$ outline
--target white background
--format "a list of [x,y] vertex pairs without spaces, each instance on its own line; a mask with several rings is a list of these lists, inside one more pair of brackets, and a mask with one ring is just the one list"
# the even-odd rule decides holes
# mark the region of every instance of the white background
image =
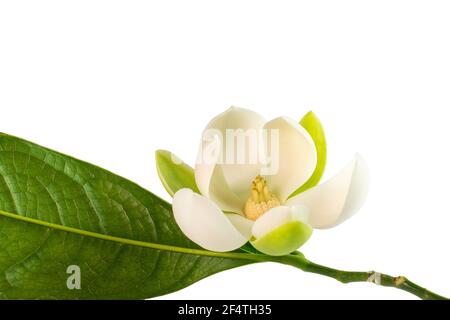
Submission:
[[[381,271],[395,275],[402,274],[439,293],[450,296],[450,260],[448,249],[450,238],[450,153],[449,149],[450,121],[450,4],[445,1],[210,1],[1,1],[0,6],[0,131],[21,137],[99,165],[128,178],[169,200],[157,177],[153,152],[159,148],[172,150],[186,161],[193,163],[201,131],[210,119],[233,104],[254,109],[268,118],[285,115],[298,119],[311,108],[321,118],[328,137],[329,155],[325,178],[332,176],[358,151],[367,159],[372,177],[369,199],[359,214],[336,229],[316,232],[303,249],[306,256],[316,262],[344,269]],[[408,293],[364,283],[344,285],[330,279],[281,265],[261,264],[223,272],[166,297],[181,299],[309,299],[318,298],[333,299],[413,299]]]

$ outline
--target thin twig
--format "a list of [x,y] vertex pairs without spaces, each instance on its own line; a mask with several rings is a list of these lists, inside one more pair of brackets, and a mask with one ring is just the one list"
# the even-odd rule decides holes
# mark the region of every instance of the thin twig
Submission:
[[301,270],[326,276],[333,278],[343,283],[362,282],[368,282],[387,287],[391,287],[406,291],[424,300],[448,300],[448,299],[416,284],[403,276],[394,277],[389,275],[373,271],[366,272],[350,271],[345,271],[331,268],[314,263],[306,259],[301,253],[297,252],[277,261],[302,269]]

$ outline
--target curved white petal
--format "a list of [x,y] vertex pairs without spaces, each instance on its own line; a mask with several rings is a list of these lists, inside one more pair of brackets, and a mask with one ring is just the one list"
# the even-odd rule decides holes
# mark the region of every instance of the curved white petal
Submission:
[[269,184],[269,189],[276,194],[283,203],[295,190],[306,182],[315,170],[317,159],[317,153],[315,145],[309,133],[298,123],[286,117],[281,117],[270,121],[264,127],[266,130],[264,136],[266,140],[265,147],[270,164],[268,172],[264,174]]
[[213,135],[207,140],[202,140],[200,146],[197,158],[194,172],[195,176],[196,183],[199,190],[204,196],[209,197],[209,187],[211,178],[214,172],[214,170],[219,161],[221,156],[220,152],[221,144],[220,139],[217,135]]
[[226,215],[230,221],[234,226],[246,239],[250,239],[252,235],[252,227],[254,222],[253,221],[246,218],[241,215],[237,214],[226,214]]
[[368,168],[362,156],[356,155],[354,159],[342,170],[335,176],[326,182],[289,199],[286,203],[287,205],[302,204],[308,207],[310,215],[310,224],[315,228],[323,229],[330,228],[339,224],[349,218],[358,211],[366,199],[368,192],[369,179]]
[[265,235],[283,225],[289,222],[298,220],[307,224],[308,222],[308,211],[307,207],[300,205],[290,207],[286,206],[282,206],[276,207],[271,209],[266,212],[254,222],[253,226],[252,231],[253,236],[257,239],[261,238]]
[[224,176],[222,168],[220,164],[221,152],[222,145],[219,136],[216,134],[203,141],[199,151],[194,173],[195,173],[196,183],[200,191],[204,196],[209,198],[217,204],[222,210],[237,213],[242,213],[245,199],[240,198],[233,190],[231,190]]
[[182,231],[187,237],[200,246],[208,250],[220,252],[232,251],[244,245],[249,240],[241,232],[237,230],[224,213],[209,199],[193,192],[192,190],[184,188],[174,194],[172,206],[175,219],[178,225]]
[[262,116],[250,110],[236,107],[232,107],[227,110],[210,121],[203,133],[202,140],[210,140],[212,136],[219,136],[221,144],[221,155],[219,163],[222,170],[223,176],[229,186],[236,194],[241,195],[246,198],[252,181],[260,173],[261,164],[261,160],[264,156],[261,146],[262,141],[261,137],[262,129],[266,121]]

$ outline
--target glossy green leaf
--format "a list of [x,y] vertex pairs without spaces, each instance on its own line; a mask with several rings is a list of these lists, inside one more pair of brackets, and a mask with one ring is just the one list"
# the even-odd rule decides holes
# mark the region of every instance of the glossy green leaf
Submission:
[[317,152],[317,162],[316,167],[311,177],[300,187],[289,196],[292,197],[309,189],[315,186],[319,183],[325,169],[326,163],[327,151],[326,144],[326,140],[324,131],[320,121],[314,113],[310,111],[303,117],[300,123],[306,130],[312,138],[315,144]]
[[303,245],[308,240],[312,234],[313,230],[309,225],[299,221],[291,221],[270,232],[261,238],[251,241],[251,244],[259,251],[272,256],[281,256],[289,254],[293,252]]
[[[148,298],[176,291],[214,273],[253,262],[245,253],[218,253],[202,250],[184,236],[174,221],[170,204],[132,182],[98,167],[12,136],[0,134],[0,299],[135,299]],[[67,282],[70,275],[70,266],[79,266],[81,274],[81,289],[68,289]]]
[[156,161],[156,165],[159,177],[163,185],[168,193],[172,196],[179,190],[183,188],[189,188],[195,192],[199,193],[195,180],[194,171],[190,166],[186,164],[180,159],[170,152],[165,150],[158,150],[155,155]]

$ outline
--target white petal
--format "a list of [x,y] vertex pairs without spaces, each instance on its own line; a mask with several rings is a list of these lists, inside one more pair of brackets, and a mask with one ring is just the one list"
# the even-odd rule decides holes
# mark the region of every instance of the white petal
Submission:
[[281,117],[268,122],[265,126],[266,150],[271,166],[269,171],[265,176],[269,184],[269,189],[277,195],[280,201],[284,202],[295,190],[306,182],[315,170],[317,159],[317,154],[314,142],[308,132],[298,123],[286,117]]
[[349,218],[358,211],[366,199],[368,192],[369,179],[368,168],[365,162],[361,156],[356,155],[353,161],[349,164],[335,176],[326,182],[294,197],[287,201],[286,205],[302,204],[308,207],[310,215],[310,224],[315,228],[323,229],[330,228],[339,224]]
[[249,239],[238,231],[223,212],[209,199],[193,192],[192,190],[184,188],[174,194],[172,206],[175,219],[178,225],[185,235],[194,242],[205,249],[213,251],[223,252],[235,250],[245,244]]
[[253,221],[246,218],[241,215],[237,214],[226,214],[226,215],[230,221],[234,226],[246,239],[250,239],[252,235],[252,227],[254,222]]
[[308,210],[305,206],[299,205],[290,207],[286,206],[281,206],[270,209],[257,219],[253,225],[252,232],[253,236],[257,239],[261,238],[265,235],[283,225],[289,222],[297,220],[302,222],[307,223]]
[[216,134],[208,139],[211,139],[208,141],[203,141],[198,156],[195,168],[195,175],[196,183],[200,191],[204,196],[209,198],[217,204],[222,210],[230,212],[242,213],[245,201],[244,199],[239,197],[233,190],[231,190],[224,176],[222,167],[219,163],[221,155],[221,149],[222,147],[220,139]]
[[214,170],[219,161],[220,157],[220,147],[221,149],[220,138],[216,135],[212,136],[209,140],[202,140],[199,151],[197,157],[194,174],[197,186],[199,190],[204,196],[209,197],[209,187],[211,178],[214,172]]
[[222,152],[219,163],[222,170],[223,176],[230,188],[238,195],[245,193],[245,198],[247,197],[251,182],[260,173],[261,164],[261,160],[264,156],[261,147],[261,134],[265,119],[258,114],[250,110],[231,106],[228,110],[212,119],[203,132],[202,141],[209,140],[212,135],[220,135],[221,149]]

